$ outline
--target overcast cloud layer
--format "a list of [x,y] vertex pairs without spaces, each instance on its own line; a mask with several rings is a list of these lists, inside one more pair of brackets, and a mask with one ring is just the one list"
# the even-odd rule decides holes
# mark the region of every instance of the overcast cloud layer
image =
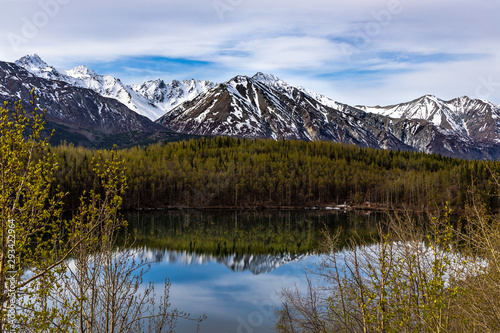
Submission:
[[347,104],[384,105],[412,100],[425,94],[433,94],[443,99],[467,95],[500,104],[500,27],[498,20],[500,1],[494,0],[312,0],[306,1],[286,0],[122,0],[0,0],[0,60],[13,61],[27,54],[36,53],[50,65],[67,69],[84,64],[102,74],[112,75],[127,83],[141,83],[150,79],[161,78],[165,80],[194,78],[223,82],[239,74],[252,75],[259,71],[274,74],[294,85],[300,85]]

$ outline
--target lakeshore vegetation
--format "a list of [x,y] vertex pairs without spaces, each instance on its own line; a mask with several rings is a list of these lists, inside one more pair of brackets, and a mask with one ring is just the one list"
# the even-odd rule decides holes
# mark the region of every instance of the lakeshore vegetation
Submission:
[[192,318],[188,315],[169,306],[169,282],[166,278],[162,295],[155,295],[154,284],[142,285],[142,279],[148,270],[148,262],[135,260],[136,251],[127,239],[118,241],[119,231],[126,226],[126,222],[121,216],[122,196],[127,185],[122,164],[114,154],[103,156],[97,153],[88,165],[94,181],[86,184],[85,191],[79,193],[78,204],[69,216],[63,213],[67,208],[64,202],[65,194],[57,184],[54,174],[58,167],[57,158],[51,151],[47,138],[42,137],[44,113],[35,106],[36,96],[33,89],[33,112],[27,113],[21,103],[16,103],[12,112],[6,102],[0,112],[0,332],[172,332],[180,318],[201,322],[205,317]]

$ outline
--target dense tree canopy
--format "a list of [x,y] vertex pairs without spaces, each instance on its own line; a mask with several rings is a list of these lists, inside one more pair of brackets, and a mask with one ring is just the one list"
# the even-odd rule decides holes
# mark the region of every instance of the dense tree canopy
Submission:
[[[319,206],[348,203],[356,205],[367,201],[388,207],[405,207],[418,210],[443,206],[447,200],[455,210],[464,207],[468,190],[472,182],[487,195],[497,190],[490,182],[490,174],[499,168],[498,162],[462,160],[420,153],[367,149],[328,142],[278,141],[262,139],[239,139],[224,137],[216,137],[131,148],[118,151],[119,158],[124,160],[130,187],[123,200],[126,208],[161,207],[262,207]],[[71,194],[69,198],[76,206],[79,195],[92,180],[90,164],[95,151],[69,145],[62,145],[52,149],[60,159],[57,173],[58,183]],[[494,196],[488,196],[490,208],[497,209],[499,204]]]

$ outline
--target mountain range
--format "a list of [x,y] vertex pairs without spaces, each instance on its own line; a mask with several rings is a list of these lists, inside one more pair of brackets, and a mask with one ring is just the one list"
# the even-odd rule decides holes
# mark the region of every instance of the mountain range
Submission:
[[137,85],[125,85],[120,79],[98,74],[85,66],[79,66],[70,70],[61,70],[50,66],[35,54],[21,58],[14,63],[0,62],[0,98],[12,102],[19,99],[28,100],[30,88],[35,87],[40,97],[39,103],[48,110],[47,122],[60,133],[57,138],[88,146],[108,146],[113,143],[119,146],[199,136],[212,136],[216,135],[251,138],[293,139],[302,140],[324,140],[375,148],[426,152],[467,159],[500,159],[500,106],[484,100],[470,98],[465,96],[445,101],[429,94],[409,102],[388,106],[351,106],[337,102],[325,96],[300,87],[295,87],[271,74],[258,73],[251,77],[237,76],[226,82],[217,84],[209,81],[192,80],[166,82],[160,79]]

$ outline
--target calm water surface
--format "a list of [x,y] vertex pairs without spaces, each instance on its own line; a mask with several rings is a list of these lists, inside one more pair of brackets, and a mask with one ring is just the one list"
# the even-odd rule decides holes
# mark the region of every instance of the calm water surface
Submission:
[[[208,317],[201,325],[201,332],[273,332],[274,309],[281,305],[277,294],[283,288],[296,286],[300,289],[305,287],[304,268],[313,266],[319,259],[318,251],[322,232],[326,226],[330,231],[341,227],[345,238],[355,232],[368,238],[376,233],[376,222],[383,216],[378,214],[346,213],[331,210],[271,211],[168,210],[164,211],[134,212],[126,214],[130,232],[135,235],[141,255],[155,261],[144,282],[153,281],[160,288],[167,276],[172,284],[170,292],[172,306],[189,313],[194,317],[204,314]],[[175,332],[195,332],[196,324],[181,320]]]

